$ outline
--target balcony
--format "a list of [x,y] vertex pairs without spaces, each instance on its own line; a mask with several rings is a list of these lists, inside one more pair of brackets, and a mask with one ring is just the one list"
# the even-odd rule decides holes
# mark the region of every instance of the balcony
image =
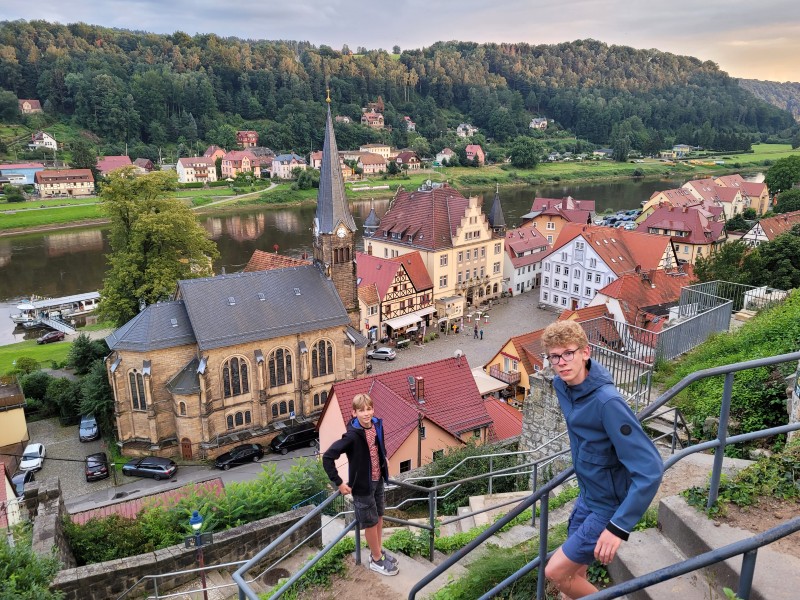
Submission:
[[501,370],[499,366],[494,365],[490,367],[489,375],[506,383],[512,385],[518,385],[521,379],[521,374],[517,371],[506,372]]

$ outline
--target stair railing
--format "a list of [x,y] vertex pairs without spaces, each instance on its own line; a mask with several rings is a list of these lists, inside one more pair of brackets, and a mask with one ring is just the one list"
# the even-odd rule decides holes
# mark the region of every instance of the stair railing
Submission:
[[[671,435],[671,453],[674,454],[679,444],[682,450],[691,445],[691,431],[680,410],[674,407],[670,407],[660,412],[651,415],[642,419],[641,421],[643,425],[647,425],[652,421],[659,419],[668,420],[664,417],[672,412],[672,430],[650,439],[654,442],[659,441]],[[679,430],[685,433],[687,442],[684,443],[679,434]]]
[[[715,448],[715,452],[709,491],[708,508],[712,506],[718,497],[725,448],[729,445],[800,430],[800,422],[729,437],[727,433],[734,378],[735,373],[751,369],[771,366],[800,360],[800,351],[697,371],[682,379],[637,415],[640,421],[650,416],[694,382],[710,377],[725,376],[717,438],[685,449],[671,456],[664,464],[665,470],[689,454]],[[559,474],[539,490],[523,501],[513,510],[490,526],[471,542],[449,557],[420,580],[410,591],[408,600],[415,600],[417,593],[453,565],[495,534],[514,518],[541,499],[540,513],[539,556],[496,586],[479,600],[490,598],[542,564],[546,564],[547,554],[547,515],[549,492],[574,474],[574,468],[570,467]],[[545,577],[539,576],[537,580],[537,600],[544,600]]]

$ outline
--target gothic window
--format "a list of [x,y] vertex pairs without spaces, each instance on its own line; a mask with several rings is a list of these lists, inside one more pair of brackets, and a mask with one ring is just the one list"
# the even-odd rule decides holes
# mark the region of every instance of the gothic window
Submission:
[[234,428],[234,419],[233,415],[228,415],[226,419],[227,429],[230,430]]
[[293,378],[292,371],[292,355],[288,349],[280,348],[272,352],[269,357],[268,365],[270,386],[272,387],[284,385],[292,382]]
[[333,355],[333,346],[328,340],[321,340],[314,345],[311,353],[312,369],[312,376],[317,377],[327,375],[334,372]]
[[129,375],[130,390],[133,410],[147,410],[147,405],[145,393],[143,374],[134,369]]
[[320,393],[314,394],[314,398],[313,402],[315,407],[320,406],[324,406],[327,400],[327,390]]
[[186,416],[187,413],[186,408],[186,403],[184,402],[179,402],[179,414],[182,416]]
[[273,419],[274,418],[278,418],[279,414],[278,410],[278,406],[277,404],[273,404],[271,410]]
[[224,397],[229,397],[238,395],[249,392],[249,382],[247,364],[245,360],[237,357],[233,357],[224,363],[222,372],[223,386],[223,393]]

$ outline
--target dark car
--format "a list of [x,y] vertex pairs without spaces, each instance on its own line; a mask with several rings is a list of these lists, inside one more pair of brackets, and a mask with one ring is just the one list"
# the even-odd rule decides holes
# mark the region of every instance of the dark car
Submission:
[[178,467],[176,463],[170,459],[159,457],[149,456],[147,457],[134,459],[123,465],[122,470],[123,474],[128,476],[149,477],[155,479],[156,481],[171,478],[177,471]]
[[25,484],[35,481],[34,471],[21,471],[16,473],[12,477],[12,483],[14,486],[17,497],[22,497],[24,490]]
[[110,473],[108,461],[106,454],[103,452],[99,452],[86,456],[85,461],[85,476],[87,482],[103,479],[109,477]]
[[225,453],[218,456],[215,461],[215,467],[226,470],[230,469],[232,466],[236,466],[250,462],[256,462],[262,458],[264,454],[263,447],[259,444],[253,443],[251,444],[245,444],[237,446]]
[[82,442],[97,440],[100,436],[99,429],[95,417],[92,415],[81,416],[81,420],[79,430],[79,440]]
[[60,331],[52,331],[43,335],[37,339],[37,344],[45,344],[49,343],[63,340],[65,338],[65,334]]
[[271,441],[270,446],[274,452],[279,452],[285,455],[288,451],[304,447],[315,447],[318,443],[318,434],[314,423],[304,423],[287,429],[286,431],[282,432]]

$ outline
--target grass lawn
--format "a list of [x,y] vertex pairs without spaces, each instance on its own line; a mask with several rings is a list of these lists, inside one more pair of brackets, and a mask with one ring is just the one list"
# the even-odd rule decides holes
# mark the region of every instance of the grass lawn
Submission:
[[67,355],[72,344],[68,341],[61,341],[48,344],[38,345],[35,340],[28,340],[18,343],[2,346],[0,346],[0,374],[6,374],[14,368],[14,361],[22,357],[30,357],[38,361],[41,367],[49,367],[52,361],[60,363],[66,360]]
[[91,205],[37,210],[28,210],[11,213],[0,213],[0,230],[5,230],[19,228],[29,228],[57,224],[69,223],[92,219],[99,219],[104,217],[98,204]]
[[204,189],[200,188],[192,189],[179,189],[169,194],[173,197],[180,198],[190,198],[212,196],[218,197],[231,196],[235,195],[232,189],[227,187],[219,187],[213,188]]
[[81,205],[90,205],[99,203],[99,198],[95,196],[79,198],[72,197],[70,198],[38,199],[30,200],[26,202],[16,203],[10,203],[4,200],[0,201],[0,211],[4,211],[8,210],[12,211],[31,210],[38,209],[43,206],[48,207],[76,206]]

